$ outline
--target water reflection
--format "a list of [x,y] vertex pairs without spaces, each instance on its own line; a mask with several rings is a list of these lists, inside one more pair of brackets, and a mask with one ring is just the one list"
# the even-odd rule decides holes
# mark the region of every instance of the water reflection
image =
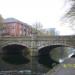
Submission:
[[72,54],[73,56],[75,52],[75,49],[70,47],[64,47],[66,46],[62,47],[58,47],[53,49],[50,53],[51,58],[55,60],[56,61],[60,62],[58,63],[63,63],[66,59],[71,58]]
[[[39,50],[38,54],[39,55],[35,57],[31,57],[32,63],[31,61],[30,67],[28,64],[27,68],[26,66],[23,67],[26,67],[26,69],[29,68],[27,69],[31,68],[31,70],[34,74],[35,72],[38,73],[46,73],[47,72],[58,64],[61,63],[63,63],[66,59],[70,58],[74,55],[75,51],[75,49],[70,47],[63,46],[59,45],[54,46],[56,45],[52,46],[48,46],[43,48]],[[5,53],[3,57],[1,58],[4,60],[6,60],[4,61],[9,63],[10,62],[12,64],[21,64],[25,63],[24,64],[28,62],[26,61],[30,62],[29,61],[26,57],[26,60],[21,51],[23,50],[19,47],[20,46],[16,47],[16,49],[14,52],[13,49],[14,51],[13,47],[9,48],[6,48],[9,46],[7,46],[2,49],[4,49],[4,53]],[[25,52],[24,56],[26,54]],[[40,72],[39,70],[40,67]],[[20,49],[22,50],[19,50]],[[22,74],[22,71],[21,72]]]
[[2,59],[6,62],[10,64],[20,65],[23,64],[27,64],[29,61],[30,60],[25,57],[21,55],[16,55],[18,54],[14,55],[7,55],[2,57]]
[[46,67],[52,68],[57,65],[57,64],[62,63],[67,59],[71,57],[75,52],[75,49],[67,46],[61,45],[51,45],[53,46],[48,46],[43,48],[39,50],[38,56],[39,60],[38,58],[39,63]]

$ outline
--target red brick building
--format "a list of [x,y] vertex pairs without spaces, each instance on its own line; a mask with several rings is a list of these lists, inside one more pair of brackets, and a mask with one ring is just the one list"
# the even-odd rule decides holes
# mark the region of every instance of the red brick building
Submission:
[[6,35],[15,36],[31,36],[32,34],[32,27],[29,25],[18,20],[14,18],[8,18],[4,20],[5,28],[6,26],[5,33]]

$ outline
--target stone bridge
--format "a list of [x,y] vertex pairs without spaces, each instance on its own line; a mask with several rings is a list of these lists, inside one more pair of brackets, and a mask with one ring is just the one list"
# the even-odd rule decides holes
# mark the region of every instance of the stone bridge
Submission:
[[[63,46],[75,48],[75,37],[74,35],[72,36],[41,36],[27,37],[28,36],[24,37],[0,37],[0,55],[1,53],[0,58],[1,63],[0,61],[0,67],[1,71],[6,70],[17,70],[15,69],[20,70],[31,70],[34,75],[38,75],[39,72],[39,66],[41,66],[40,69],[40,73],[39,75],[41,75],[41,73],[46,72],[50,69],[47,67],[51,65],[49,65],[45,67],[41,65],[41,62],[39,65],[38,58],[37,59],[38,55],[40,56],[43,55],[45,56],[46,53],[46,56],[51,48],[50,48],[52,45],[52,48],[60,47]],[[22,62],[21,62],[18,64],[17,65],[17,60],[16,63],[12,62],[16,60],[11,60],[10,61],[7,59],[13,59],[12,57],[14,56],[11,54],[15,54],[19,53],[17,54],[23,53],[21,54],[25,56],[23,57],[27,57],[27,59],[29,62],[30,63],[25,63],[26,62],[25,60],[23,64]],[[43,53],[43,51],[39,51],[42,50],[45,49]],[[38,53],[40,53],[42,52],[42,53],[41,55]],[[48,51],[48,52],[45,51],[49,50]],[[43,57],[40,58],[43,59]],[[36,58],[31,58],[34,57]],[[50,63],[45,63],[48,64]],[[15,57],[14,59],[16,59]],[[23,60],[19,60],[21,61]],[[37,65],[38,63],[38,67]],[[5,58],[6,57],[8,58]],[[12,58],[9,58],[10,57]],[[10,62],[12,63],[9,63]],[[20,64],[22,65],[19,65]]]
[[[16,44],[23,45],[31,49],[35,49],[33,48],[38,49],[39,49],[46,46],[57,45],[62,45],[66,46],[75,47],[75,40],[74,42],[75,38],[74,40],[75,36],[38,36],[36,37],[0,37],[0,43],[1,41],[0,46],[0,47],[4,47],[4,46],[12,44]],[[37,51],[37,50],[36,49],[36,51]]]

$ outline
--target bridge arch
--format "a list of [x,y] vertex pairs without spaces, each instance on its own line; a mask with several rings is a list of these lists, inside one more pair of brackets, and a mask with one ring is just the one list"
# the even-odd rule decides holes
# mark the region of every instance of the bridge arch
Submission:
[[[39,48],[38,55],[38,59],[39,63],[45,66],[50,67],[51,67],[51,68],[57,64],[58,64],[62,61],[57,61],[56,58],[55,60],[53,56],[52,58],[52,54],[51,56],[53,49],[61,47],[60,49],[65,48],[73,49],[74,48],[64,45],[56,45],[58,44],[55,45],[47,46],[40,49]],[[59,58],[63,58],[62,55],[64,56],[67,55],[62,53],[65,51],[59,50],[60,51],[56,50],[56,52],[54,53],[55,58],[56,57],[60,55],[55,55],[55,53],[59,52],[58,53],[60,52],[61,57]],[[68,51],[67,53],[69,53]]]
[[29,44],[28,46],[27,44],[23,42],[22,44],[22,42],[18,42],[12,41],[13,42],[9,41],[7,42],[3,42],[1,46],[0,44],[1,49],[2,48],[5,46],[13,44],[21,45],[26,47],[29,48]]
[[[2,53],[1,58],[5,63],[14,65],[18,65],[25,64],[29,63],[30,59],[29,56],[30,56],[30,52],[29,48],[21,44],[10,44],[3,46],[1,49]],[[17,58],[17,62],[16,60]]]
[[48,43],[46,44],[45,42],[43,43],[38,46],[38,50],[42,49],[42,48],[50,46],[53,46],[58,45],[56,46],[61,45],[66,47],[70,47],[75,48],[73,45],[68,44],[64,43],[60,43],[60,42],[57,43],[53,42],[55,43],[50,42],[52,43]]

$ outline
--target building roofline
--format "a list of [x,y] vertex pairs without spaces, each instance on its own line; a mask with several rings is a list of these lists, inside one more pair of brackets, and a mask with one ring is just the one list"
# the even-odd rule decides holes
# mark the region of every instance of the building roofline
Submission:
[[9,23],[20,23],[25,25],[29,27],[33,27],[31,26],[30,25],[19,20],[15,18],[7,18],[5,19],[4,20],[4,24]]

